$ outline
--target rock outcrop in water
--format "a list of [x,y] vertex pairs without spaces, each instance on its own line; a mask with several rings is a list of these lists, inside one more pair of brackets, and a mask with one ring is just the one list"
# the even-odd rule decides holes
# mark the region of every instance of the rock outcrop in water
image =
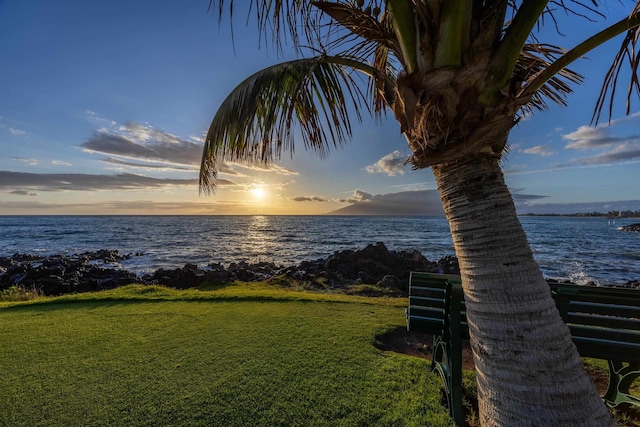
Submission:
[[43,295],[54,295],[110,289],[131,283],[158,284],[181,289],[196,287],[203,283],[224,283],[232,281],[261,281],[280,276],[320,287],[344,288],[354,284],[374,284],[404,294],[408,288],[409,271],[421,271],[458,273],[457,260],[454,256],[445,257],[438,262],[431,262],[417,251],[389,251],[382,242],[358,250],[346,250],[336,252],[328,258],[302,262],[297,266],[279,266],[273,263],[248,263],[244,261],[232,263],[227,267],[220,264],[211,264],[205,268],[189,263],[178,269],[161,269],[141,277],[133,273],[110,265],[140,254],[122,254],[114,250],[104,250],[71,255],[40,256],[28,254],[16,254],[11,257],[0,258],[0,291],[14,286],[36,290]]
[[138,276],[128,271],[109,267],[105,268],[105,264],[118,262],[132,255],[121,255],[118,251],[110,250],[95,251],[72,256],[54,255],[45,257],[28,254],[16,254],[8,258],[0,258],[0,291],[15,285],[28,289],[34,289],[45,295],[57,295],[71,293],[110,289],[139,281]]
[[[409,272],[414,271],[435,272],[449,274],[460,274],[456,256],[447,256],[436,262],[430,261],[417,251],[389,251],[383,243],[376,243],[359,250],[348,250],[338,251],[326,258],[302,262],[296,266],[280,266],[269,262],[249,263],[244,261],[233,263],[226,267],[221,264],[211,264],[205,268],[189,263],[178,269],[161,269],[141,277],[131,272],[117,268],[113,264],[140,254],[121,254],[113,249],[68,256],[64,255],[40,256],[28,254],[16,254],[11,257],[0,258],[0,291],[15,286],[36,291],[44,295],[55,295],[111,289],[132,283],[159,284],[180,289],[196,287],[204,283],[219,284],[234,281],[263,281],[280,277],[321,288],[344,289],[357,284],[375,285],[398,295],[406,295],[408,288]],[[619,286],[640,288],[640,284],[635,280]]]
[[168,270],[162,269],[141,278],[144,283],[155,283],[178,288],[194,287],[204,282],[217,283],[237,280],[244,281],[261,281],[280,276],[321,287],[344,288],[354,284],[373,284],[404,293],[408,290],[409,271],[440,272],[454,274],[458,274],[457,258],[449,255],[438,262],[429,261],[417,251],[389,251],[382,242],[359,250],[350,250],[338,251],[327,258],[313,261],[303,261],[297,266],[287,267],[265,262],[255,263],[240,262],[231,264],[226,268],[220,264],[210,264],[208,268],[202,269],[192,264],[187,264],[182,268]]
[[640,232],[640,223],[633,223],[635,224],[631,224],[621,227],[622,232],[623,231]]

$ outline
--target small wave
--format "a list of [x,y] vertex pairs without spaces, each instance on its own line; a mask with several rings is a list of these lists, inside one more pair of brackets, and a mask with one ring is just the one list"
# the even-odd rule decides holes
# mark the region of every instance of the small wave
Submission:
[[570,282],[575,283],[579,285],[586,285],[591,284],[600,285],[599,281],[591,276],[580,266],[578,266],[578,269],[572,272],[570,272],[568,277]]

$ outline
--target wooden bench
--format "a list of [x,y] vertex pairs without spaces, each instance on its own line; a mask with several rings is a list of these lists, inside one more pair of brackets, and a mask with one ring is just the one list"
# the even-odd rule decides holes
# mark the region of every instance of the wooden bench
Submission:
[[[607,360],[609,367],[609,385],[602,397],[608,406],[613,407],[623,404],[640,406],[640,399],[629,392],[629,387],[640,374],[640,290],[587,286],[550,282],[550,290],[563,320],[569,327],[574,342],[581,356]],[[408,330],[432,334],[434,339],[431,369],[441,376],[449,410],[457,426],[464,426],[464,411],[462,401],[462,339],[468,339],[469,335],[464,298],[460,276],[413,272],[410,277],[409,296],[409,306],[406,311]]]

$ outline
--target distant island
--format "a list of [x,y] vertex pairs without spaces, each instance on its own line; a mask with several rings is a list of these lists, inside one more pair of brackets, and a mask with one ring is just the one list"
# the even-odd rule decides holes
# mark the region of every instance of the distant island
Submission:
[[520,216],[541,216],[545,217],[550,216],[575,217],[594,217],[617,218],[640,218],[640,211],[635,211],[628,210],[624,211],[610,211],[606,213],[594,211],[595,212],[583,212],[567,214],[543,213],[528,213],[520,214]]

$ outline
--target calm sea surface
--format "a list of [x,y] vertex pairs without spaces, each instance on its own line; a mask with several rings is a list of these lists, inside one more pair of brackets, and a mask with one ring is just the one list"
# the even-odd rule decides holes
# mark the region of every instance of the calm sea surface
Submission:
[[[163,268],[182,267],[187,261],[203,267],[214,262],[225,264],[241,261],[272,261],[280,265],[297,265],[300,261],[324,258],[338,250],[362,248],[371,243],[382,242],[391,250],[419,250],[430,260],[435,261],[454,252],[447,222],[444,218],[420,217],[308,216],[0,216],[0,256],[9,256],[15,253],[52,254],[70,254],[114,248],[124,254],[139,252],[143,254],[122,262],[122,267],[140,274]],[[603,218],[520,217],[536,258],[546,277],[571,280],[578,283],[593,281],[600,284],[613,284],[640,279],[640,234],[620,231],[620,226],[639,221],[631,219],[610,220]]]

